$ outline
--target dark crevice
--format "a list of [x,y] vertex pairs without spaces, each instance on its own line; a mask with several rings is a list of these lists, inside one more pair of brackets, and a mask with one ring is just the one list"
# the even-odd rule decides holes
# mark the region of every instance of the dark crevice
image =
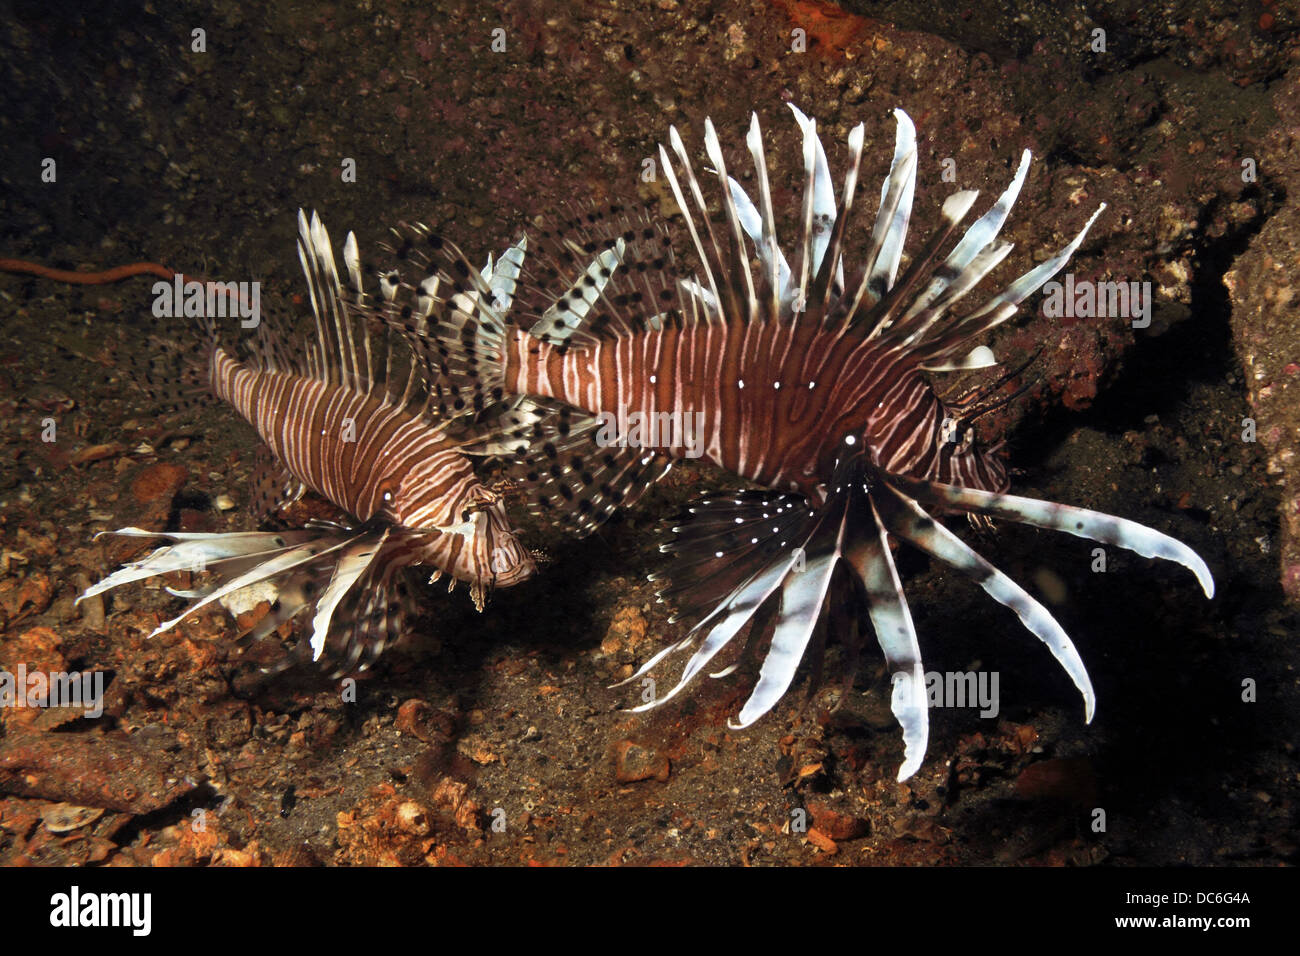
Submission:
[[[1239,369],[1231,332],[1231,303],[1223,278],[1271,216],[1285,194],[1279,186],[1270,190],[1263,212],[1223,238],[1203,246],[1196,257],[1188,316],[1157,336],[1137,331],[1134,345],[1125,354],[1119,371],[1099,384],[1098,397],[1085,412],[1074,412],[1061,405],[1054,406],[1039,420],[1027,419],[1011,439],[1017,467],[1028,470],[1041,465],[1073,430],[1089,426],[1112,435],[1143,428],[1146,416],[1172,413],[1187,401],[1192,382],[1220,382]],[[1198,220],[1198,235],[1213,221],[1221,205],[1218,200],[1205,207]]]

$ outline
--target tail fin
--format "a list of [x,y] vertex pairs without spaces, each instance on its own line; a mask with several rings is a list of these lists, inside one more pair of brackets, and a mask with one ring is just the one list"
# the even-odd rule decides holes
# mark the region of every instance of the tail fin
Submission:
[[162,410],[185,411],[215,403],[216,397],[210,387],[210,361],[218,346],[215,331],[210,322],[200,328],[200,338],[196,349],[194,342],[184,342],[155,335],[148,338],[150,349],[140,350],[124,346],[109,346],[112,362],[120,376],[128,380]]

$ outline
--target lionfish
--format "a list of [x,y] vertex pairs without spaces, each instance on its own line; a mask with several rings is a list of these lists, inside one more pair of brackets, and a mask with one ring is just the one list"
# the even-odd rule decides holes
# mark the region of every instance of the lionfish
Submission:
[[[166,632],[198,610],[241,593],[270,600],[270,610],[240,641],[247,647],[301,614],[310,619],[308,641],[298,641],[294,655],[283,655],[273,669],[280,670],[308,653],[336,676],[366,670],[402,632],[411,600],[402,572],[407,566],[432,565],[433,577],[466,582],[480,611],[491,587],[513,585],[533,574],[534,560],[515,537],[500,497],[481,483],[454,427],[459,416],[432,409],[429,369],[412,355],[405,366],[387,327],[374,343],[370,324],[387,309],[410,317],[417,307],[426,316],[434,303],[426,298],[413,305],[399,303],[393,273],[380,274],[381,302],[376,305],[364,291],[356,236],[349,232],[342,252],[349,286],[343,287],[327,230],[314,213],[310,221],[299,211],[298,252],[309,290],[317,340],[298,346],[285,329],[261,320],[246,362],[236,359],[221,345],[211,318],[201,319],[203,346],[177,379],[209,390],[249,420],[268,447],[255,473],[252,509],[256,518],[267,518],[311,490],[350,516],[345,522],[314,521],[297,530],[218,533],[153,532],[128,527],[113,534],[167,538],[171,543],[126,566],[89,588],[78,601],[130,582],[178,570],[213,571],[214,583],[196,590],[166,590],[195,602],[178,616],[159,625],[152,634]],[[487,264],[480,277],[500,305],[514,294],[522,246]]]
[[655,655],[629,681],[646,675],[668,655],[693,650],[675,687],[638,711],[670,700],[732,642],[749,648],[771,633],[756,684],[731,727],[750,726],[783,697],[809,647],[818,676],[828,628],[848,636],[865,609],[891,674],[891,708],[904,733],[900,781],[917,772],[927,747],[928,717],[920,648],[889,543],[892,536],[972,578],[1046,645],[1082,694],[1088,722],[1096,704],[1090,678],[1071,640],[1047,609],[930,514],[959,512],[988,525],[994,517],[1061,531],[1187,566],[1212,598],[1213,578],[1201,558],[1181,542],[1135,522],[1085,509],[1013,496],[1000,450],[979,445],[963,404],[945,405],[925,373],[990,367],[996,360],[977,340],[1011,316],[1079,248],[1104,203],[1060,252],[1028,271],[981,306],[958,317],[948,314],[1013,248],[997,238],[1028,173],[1027,149],[1009,186],[941,260],[941,251],[977,199],[976,191],[956,191],[942,205],[942,226],[899,274],[916,179],[915,126],[897,109],[895,150],[862,263],[851,269],[843,253],[865,139],[861,123],[848,136],[849,165],[838,204],[816,124],[792,106],[803,137],[804,190],[794,266],[778,247],[769,177],[757,115],[746,138],[756,177],[758,204],[729,175],[712,121],[705,121],[703,146],[720,184],[721,221],[716,226],[677,129],[668,134],[681,174],[662,145],[659,158],[690,237],[698,272],[688,276],[677,264],[664,226],[618,207],[573,215],[541,240],[522,267],[516,317],[492,303],[491,291],[452,245],[433,237],[446,262],[438,295],[447,305],[423,342],[424,354],[441,369],[444,402],[482,404],[518,394],[538,403],[508,434],[512,471],[536,508],[586,532],[632,502],[678,458],[699,456],[761,487],[698,501],[661,550],[677,557],[658,596],[695,621],[685,638]]

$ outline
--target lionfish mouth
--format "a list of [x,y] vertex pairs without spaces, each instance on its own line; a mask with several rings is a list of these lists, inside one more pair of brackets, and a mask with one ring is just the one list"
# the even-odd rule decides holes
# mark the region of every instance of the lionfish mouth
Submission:
[[[698,501],[661,550],[676,557],[669,571],[650,578],[669,581],[658,598],[677,604],[678,618],[698,619],[684,639],[660,652],[619,686],[644,677],[669,656],[691,651],[675,687],[634,711],[660,706],[678,694],[751,624],[744,646],[771,632],[756,685],[731,726],[743,729],[767,713],[786,692],[811,645],[818,673],[825,633],[818,624],[843,624],[855,607],[865,607],[892,678],[891,708],[903,731],[904,755],[897,779],[912,777],[922,764],[928,740],[928,702],[919,643],[891,550],[891,535],[971,578],[1045,644],[1083,696],[1085,719],[1091,722],[1097,701],[1085,666],[1069,636],[1046,608],[927,512],[962,512],[973,518],[997,518],[1063,532],[1183,565],[1194,574],[1208,598],[1215,590],[1206,562],[1180,541],[1136,522],[1081,508],[966,487],[886,469],[851,435],[839,444],[824,501],[763,490]],[[859,334],[897,347],[930,372],[992,365],[992,352],[971,342],[1013,314],[1017,306],[1066,264],[1101,209],[1063,250],[1023,275],[977,311],[944,324],[943,311],[981,280],[1011,249],[996,239],[1025,178],[1030,154],[1026,150],[1014,180],[986,215],[973,224],[942,264],[934,265],[939,243],[933,242],[895,285],[910,213],[916,166],[914,128],[906,114],[896,109],[897,141],[856,298],[870,308]],[[675,128],[669,137],[704,229],[697,229],[691,206],[663,147],[660,154],[707,278],[682,282],[704,311],[715,310],[731,289],[747,289],[751,304],[761,291],[780,300],[778,313],[791,321],[838,322],[851,333],[858,309],[833,309],[836,299],[852,298],[853,286],[846,286],[840,248],[864,142],[861,125],[848,136],[852,159],[840,205],[836,204],[826,157],[813,123],[792,106],[803,132],[806,179],[799,271],[791,269],[776,243],[767,173],[756,116],[747,141],[754,158],[759,192],[757,206],[726,173],[713,124],[706,121],[706,150],[723,186],[723,208],[734,240],[728,256],[714,239],[704,198]],[[946,236],[971,206],[974,193],[950,196],[943,209]],[[831,304],[809,319],[790,303],[818,301]],[[763,271],[756,282],[740,237],[747,237]],[[709,674],[723,678],[740,661]]]

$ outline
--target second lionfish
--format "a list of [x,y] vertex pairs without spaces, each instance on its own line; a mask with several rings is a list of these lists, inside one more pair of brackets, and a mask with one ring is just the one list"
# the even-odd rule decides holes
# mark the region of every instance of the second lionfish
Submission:
[[748,629],[748,648],[771,633],[756,685],[732,726],[753,724],[784,695],[807,651],[819,674],[827,629],[855,643],[858,618],[869,617],[892,677],[891,707],[904,732],[900,781],[919,769],[928,741],[928,715],[920,648],[889,543],[893,536],[972,578],[1044,643],[1081,692],[1089,722],[1096,702],[1090,679],[1072,641],[1046,608],[930,514],[962,512],[976,520],[1003,519],[1061,531],[1185,565],[1212,597],[1213,580],[1203,560],[1181,542],[1135,522],[1085,509],[1013,496],[999,449],[980,447],[963,417],[972,407],[945,405],[925,373],[989,367],[995,358],[979,341],[1066,264],[1101,208],[1066,246],[975,309],[955,318],[950,312],[1012,249],[997,237],[1028,174],[1028,150],[1009,186],[942,259],[942,250],[977,199],[975,191],[956,191],[942,205],[942,226],[899,273],[916,180],[917,152],[913,122],[899,109],[893,158],[862,259],[855,268],[844,257],[864,141],[862,124],[848,135],[849,166],[838,203],[816,125],[795,108],[803,139],[804,194],[792,266],[778,244],[768,169],[756,116],[746,137],[757,183],[757,205],[729,174],[712,122],[706,121],[704,147],[720,186],[721,221],[715,225],[682,140],[670,129],[671,153],[660,147],[661,164],[685,221],[698,274],[679,272],[662,227],[620,210],[579,214],[544,236],[521,271],[520,317],[493,303],[490,289],[454,249],[439,292],[448,307],[425,354],[444,371],[445,402],[482,404],[517,394],[552,404],[550,413],[513,431],[513,474],[528,490],[535,507],[587,532],[645,491],[677,458],[700,457],[762,487],[698,502],[662,549],[677,556],[661,596],[695,623],[685,638],[652,658],[633,680],[674,652],[693,651],[674,690],[646,706],[662,705]]
[[[407,566],[431,565],[434,577],[466,582],[480,610],[492,587],[512,585],[532,575],[535,562],[515,537],[499,497],[481,483],[461,447],[477,433],[457,434],[457,415],[432,408],[429,369],[413,355],[405,361],[381,322],[378,337],[370,327],[378,313],[427,314],[434,301],[426,296],[413,306],[397,302],[398,287],[391,271],[381,274],[378,300],[363,292],[362,268],[356,240],[350,232],[343,250],[346,287],[323,223],[300,213],[298,247],[315,321],[316,339],[300,345],[286,328],[261,320],[244,362],[228,352],[210,318],[201,320],[203,343],[197,358],[186,356],[171,390],[210,391],[239,410],[269,447],[253,483],[253,514],[264,519],[312,489],[348,515],[346,522],[312,522],[300,530],[217,533],[152,532],[130,527],[115,534],[167,538],[173,541],[88,588],[79,600],[130,582],[178,570],[210,571],[215,582],[204,588],[170,592],[195,601],[182,614],[160,625],[153,633],[167,631],[194,612],[241,593],[265,597],[271,609],[242,640],[245,645],[265,639],[286,622],[302,615],[310,637],[298,644],[298,656],[315,658],[336,675],[365,670],[402,634],[411,599],[402,572]],[[513,296],[522,247],[516,247],[483,270],[481,278],[499,304]],[[294,659],[282,656],[277,669]]]

